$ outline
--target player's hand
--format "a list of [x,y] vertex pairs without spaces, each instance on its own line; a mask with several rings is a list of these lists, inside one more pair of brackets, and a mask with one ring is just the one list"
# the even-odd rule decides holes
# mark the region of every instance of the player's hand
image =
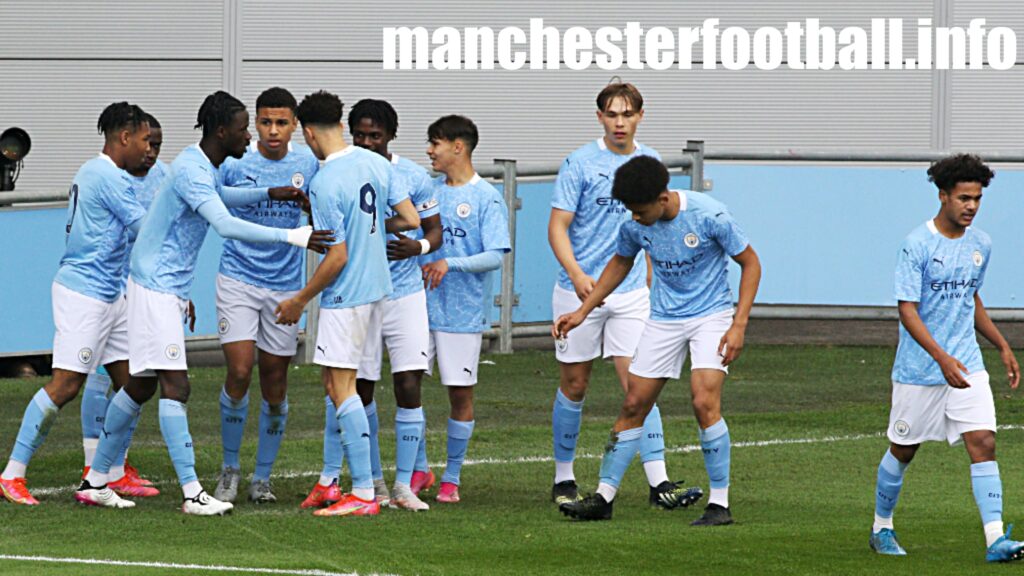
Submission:
[[1020,369],[1018,363],[1012,350],[1008,348],[1000,352],[1001,359],[1006,369],[1010,388],[1015,389],[1018,387],[1020,379]]
[[584,274],[570,279],[572,282],[577,295],[581,302],[586,300],[586,299],[594,289],[596,282],[592,277]]
[[400,233],[394,233],[397,239],[388,241],[387,246],[387,254],[388,260],[394,261],[407,259],[421,255],[422,245],[417,241],[407,237]]
[[574,312],[560,316],[555,322],[552,327],[552,337],[556,339],[561,339],[566,337],[570,331],[581,324],[585,320],[586,316],[579,309]]
[[745,329],[737,325],[733,324],[721,338],[718,348],[718,354],[722,359],[722,366],[728,366],[740,356],[744,345],[745,333]]
[[308,197],[301,189],[291,186],[281,186],[279,187],[273,187],[268,189],[268,195],[272,200],[281,201],[291,201],[298,202],[304,210],[309,210],[309,204]]
[[310,250],[322,254],[326,253],[327,249],[333,244],[335,237],[332,230],[314,230],[311,235],[306,246]]
[[432,290],[437,288],[449,270],[446,259],[441,259],[421,266],[424,283],[425,287]]
[[291,298],[278,304],[275,310],[275,314],[277,318],[276,324],[292,325],[296,324],[300,319],[306,303],[296,298]]
[[195,326],[196,316],[195,307],[193,301],[189,300],[186,314],[185,321],[189,328],[190,332],[195,333]]
[[950,386],[958,389],[969,388],[970,385],[964,376],[970,373],[960,361],[947,353],[937,361],[947,382]]

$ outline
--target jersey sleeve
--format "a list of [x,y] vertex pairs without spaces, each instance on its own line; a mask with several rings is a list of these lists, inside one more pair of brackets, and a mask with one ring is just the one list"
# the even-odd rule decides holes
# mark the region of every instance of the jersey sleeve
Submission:
[[175,177],[175,191],[192,210],[198,211],[199,206],[212,200],[221,201],[217,188],[217,182],[212,173],[193,166],[187,166],[180,170]]
[[481,228],[483,249],[487,251],[494,250],[507,252],[511,249],[507,209],[502,198],[494,192],[482,207],[480,224]]
[[412,180],[412,188],[411,198],[421,218],[423,219],[440,214],[440,208],[439,203],[435,195],[433,181],[425,171],[418,173]]
[[570,156],[563,163],[556,177],[551,205],[554,208],[574,213],[577,212],[580,197],[582,192],[583,178],[580,164]]
[[145,209],[138,200],[134,189],[130,183],[126,180],[117,180],[117,184],[109,184],[103,187],[103,193],[101,197],[103,204],[124,227],[130,228],[145,216]]
[[390,168],[381,172],[379,176],[381,185],[387,190],[388,206],[393,207],[410,197],[407,187],[400,185],[399,179],[394,177]]
[[344,216],[333,195],[322,191],[315,195],[316,200],[315,205],[312,210],[314,229],[319,230],[331,230],[334,234],[335,240],[328,245],[336,245],[345,241],[345,220]]
[[922,255],[924,251],[920,245],[908,239],[904,241],[897,255],[897,262],[895,274],[895,281],[894,296],[897,301],[920,302],[922,285],[924,272],[925,260]]
[[723,209],[710,216],[708,223],[709,227],[709,234],[723,249],[730,256],[736,256],[745,250],[749,245],[749,241],[738,224],[729,212]]
[[637,239],[632,227],[627,223],[619,227],[616,249],[616,253],[620,256],[628,258],[635,258],[641,249],[641,245]]
[[980,251],[982,255],[982,263],[978,271],[978,284],[976,289],[976,293],[980,290],[984,283],[991,255],[991,244],[985,244]]

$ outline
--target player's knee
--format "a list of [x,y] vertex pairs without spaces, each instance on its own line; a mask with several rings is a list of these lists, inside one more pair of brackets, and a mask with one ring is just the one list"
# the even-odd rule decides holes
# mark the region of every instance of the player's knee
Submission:
[[228,390],[230,396],[232,392],[239,392],[239,397],[245,393],[251,381],[252,371],[252,365],[241,362],[233,362],[228,365],[227,376],[225,386]]
[[411,378],[399,378],[396,376],[394,384],[394,390],[396,402],[400,408],[414,408],[419,406],[421,401],[420,386],[418,380]]
[[364,406],[367,406],[374,401],[374,390],[376,383],[372,381],[357,378],[356,383],[357,392]]
[[281,404],[286,398],[286,385],[274,385],[272,386],[265,386],[261,388],[262,397],[269,405],[274,406]]
[[692,399],[692,405],[695,415],[699,422],[710,421],[717,421],[720,416],[720,405],[716,398],[714,398],[709,395],[695,395]]
[[561,386],[562,393],[570,400],[576,402],[582,401],[585,397],[589,384],[589,379],[584,376],[577,376],[573,375],[563,379]]
[[642,419],[646,416],[646,412],[650,410],[651,403],[642,398],[638,395],[630,393],[626,396],[622,409],[622,415],[626,418],[630,420]]

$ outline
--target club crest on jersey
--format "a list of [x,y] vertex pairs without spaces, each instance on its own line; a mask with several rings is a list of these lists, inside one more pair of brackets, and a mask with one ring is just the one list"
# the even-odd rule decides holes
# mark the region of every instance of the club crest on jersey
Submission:
[[165,354],[168,359],[172,360],[176,360],[180,358],[181,354],[181,350],[179,346],[175,344],[172,344],[167,346],[165,350]]
[[981,267],[984,261],[983,255],[979,250],[975,250],[972,255],[973,264],[977,267]]
[[567,350],[568,346],[567,337],[565,336],[556,339],[556,347],[558,351],[563,353]]
[[229,321],[225,318],[221,318],[218,323],[218,332],[221,334],[226,334],[228,331],[230,326]]
[[902,420],[899,420],[894,423],[893,428],[895,434],[901,437],[906,437],[910,430],[910,426],[907,422]]
[[688,233],[684,238],[684,244],[690,248],[694,248],[698,246],[700,242],[698,236],[694,233]]
[[88,365],[91,361],[93,355],[93,351],[90,348],[86,347],[81,349],[78,353],[78,358],[82,364]]
[[292,175],[291,180],[292,185],[296,188],[301,188],[305,182],[304,176],[301,172],[297,172]]
[[464,218],[468,217],[471,213],[471,206],[467,203],[460,203],[456,209],[456,213],[460,218]]

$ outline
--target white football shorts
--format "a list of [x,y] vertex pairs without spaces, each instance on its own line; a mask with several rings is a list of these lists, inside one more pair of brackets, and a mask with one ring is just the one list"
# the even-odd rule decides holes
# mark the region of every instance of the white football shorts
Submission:
[[439,370],[441,383],[446,386],[474,386],[477,382],[477,374],[482,343],[482,333],[458,333],[430,331],[427,374],[432,376],[435,357]]
[[126,331],[124,320],[126,305],[124,294],[109,303],[78,293],[54,281],[51,286],[52,309],[55,327],[52,367],[83,374],[94,372],[97,367],[116,361],[126,359],[127,333],[114,334],[116,330]]
[[243,341],[254,341],[260,350],[279,356],[289,357],[296,355],[299,327],[298,323],[291,325],[277,324],[275,310],[278,304],[295,296],[298,291],[276,291],[248,284],[218,273],[216,283],[216,305],[218,320],[218,332],[221,344]]
[[[650,314],[649,290],[644,287],[627,293],[609,295],[602,306],[594,309],[582,323],[571,331],[565,338],[556,340],[556,359],[564,364],[590,361],[600,356],[607,357],[632,357]],[[552,299],[553,318],[573,312],[580,307],[581,302],[575,292],[563,288],[555,284]]]
[[154,291],[137,284],[129,276],[127,292],[128,313],[127,317],[129,358],[129,371],[134,376],[155,376],[155,370],[187,370],[184,336],[185,322],[189,302],[173,294]]
[[357,370],[370,334],[375,332],[379,334],[379,327],[374,326],[381,324],[384,299],[375,302],[348,308],[321,308],[319,318],[317,337],[315,344],[314,363],[326,367]]
[[638,345],[629,370],[631,374],[647,378],[679,378],[688,350],[691,357],[691,370],[704,369],[713,369],[728,372],[728,368],[722,365],[723,356],[718,353],[719,343],[732,324],[733,310],[727,310],[704,317],[674,321],[664,321],[648,320]]
[[391,367],[391,373],[396,373],[415,370],[426,370],[428,365],[429,330],[425,291],[421,290],[395,300],[388,299],[383,302],[382,322],[374,326],[379,330],[369,332],[363,351],[363,356],[359,366],[357,378],[378,382],[381,377],[383,346],[387,346]]
[[959,444],[963,433],[979,430],[996,431],[996,414],[987,371],[980,371],[966,376],[970,388],[957,389],[945,384],[926,386],[893,382],[892,404],[887,435],[890,441],[899,445],[915,445],[925,441],[946,441],[951,445]]

